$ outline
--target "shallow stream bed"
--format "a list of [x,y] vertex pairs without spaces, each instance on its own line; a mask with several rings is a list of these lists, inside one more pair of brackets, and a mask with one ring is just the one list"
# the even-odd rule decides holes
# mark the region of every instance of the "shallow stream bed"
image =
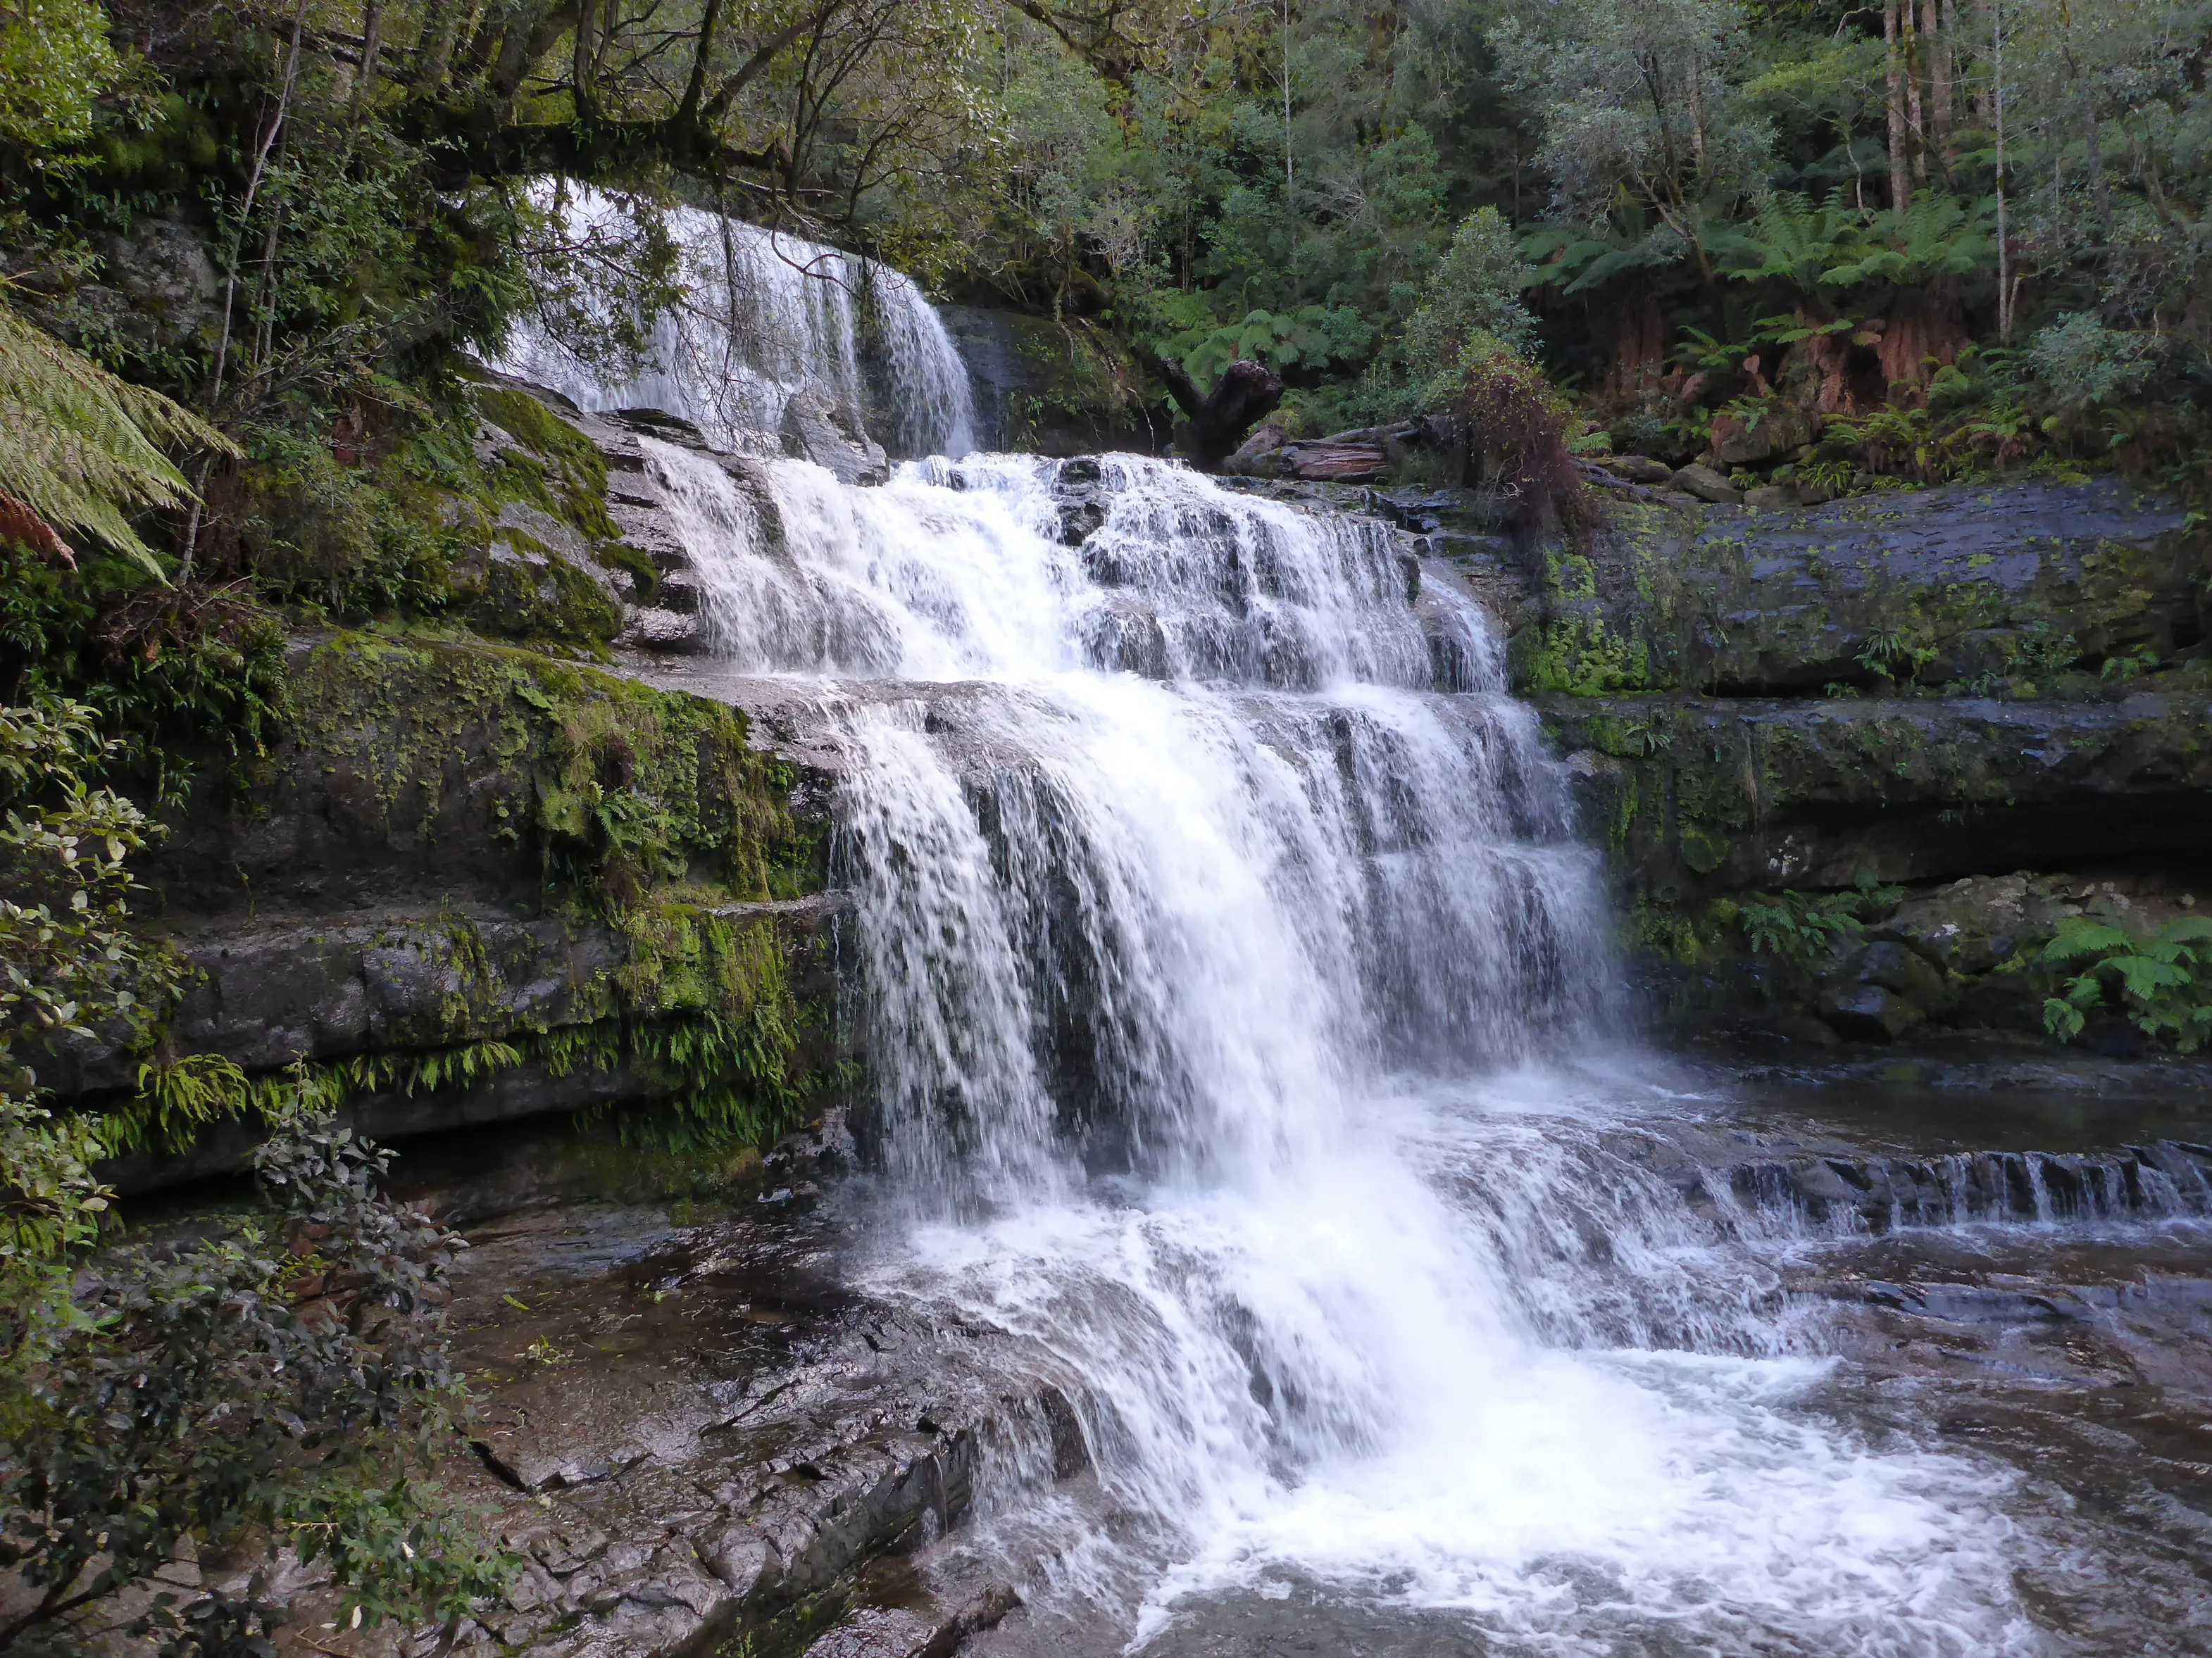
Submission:
[[[482,1637],[548,1650],[976,1655],[1547,1654],[2212,1653],[2212,1160],[2202,1073],[2139,1067],[2115,1086],[1962,1089],[1849,1076],[1787,1077],[1642,1063],[1569,1075],[1522,1073],[1367,1102],[1371,1132],[1436,1199],[1437,1224],[1349,1157],[1338,1202],[1317,1194],[1295,1242],[1206,1190],[1095,1187],[1029,1211],[925,1216],[896,1206],[818,1141],[678,1201],[645,1199],[641,1160],[586,1153],[568,1136],[419,1148],[404,1177],[473,1223],[457,1312],[485,1404],[479,1489],[533,1565]],[[1978,1153],[2043,1153],[2052,1167],[2136,1169],[2136,1209],[2040,1192],[2049,1212],[1897,1224],[1804,1193],[1897,1167],[1972,1169]],[[1247,1417],[1195,1419],[1219,1388],[1177,1372],[1218,1359],[1244,1369]],[[1317,1376],[1350,1378],[1334,1398],[1300,1391]],[[1319,1362],[1285,1340],[1357,1349]]]

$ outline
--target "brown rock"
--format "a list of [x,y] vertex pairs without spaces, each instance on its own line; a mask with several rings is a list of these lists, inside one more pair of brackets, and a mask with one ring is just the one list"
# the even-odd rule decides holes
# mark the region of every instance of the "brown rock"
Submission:
[[1741,504],[1744,498],[1742,492],[1711,468],[1699,464],[1692,464],[1672,474],[1673,486],[1699,499],[1716,504]]

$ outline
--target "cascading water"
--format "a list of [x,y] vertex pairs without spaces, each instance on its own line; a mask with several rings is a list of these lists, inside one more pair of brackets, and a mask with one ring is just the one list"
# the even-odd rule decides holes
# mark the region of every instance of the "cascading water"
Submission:
[[[974,445],[971,396],[965,368],[939,316],[911,278],[886,265],[783,233],[696,210],[673,209],[665,216],[679,256],[680,303],[657,319],[646,364],[634,378],[610,381],[532,319],[520,323],[495,367],[563,393],[588,411],[651,407],[691,420],[720,448],[744,450],[779,432],[793,398],[808,393],[881,440],[892,456],[963,455]],[[568,240],[580,246],[623,213],[619,203],[592,188],[568,183],[559,199]]]
[[1611,1018],[1594,859],[1572,838],[1562,774],[1504,688],[1495,637],[1474,604],[1407,564],[1381,526],[1236,495],[1169,465],[1125,458],[1061,465],[1003,456],[909,465],[884,489],[852,490],[796,462],[730,472],[696,452],[648,443],[648,455],[711,587],[717,633],[733,671],[807,677],[842,750],[839,859],[854,890],[884,1186],[908,1218],[876,1271],[884,1287],[1009,1333],[1074,1403],[1097,1482],[1085,1511],[1012,1452],[988,1470],[991,1532],[1048,1556],[1032,1606],[1079,1648],[1099,1629],[1166,1652],[1206,1608],[1308,1592],[1383,1617],[1448,1611],[1465,1651],[1905,1654],[2031,1649],[2008,1579],[1993,1477],[1946,1457],[1865,1448],[1797,1408],[1820,1373],[1771,1278],[1713,1270],[1714,1230],[1660,1180],[1607,1159],[1594,1123],[1609,1083],[1563,1061],[1605,1050]]

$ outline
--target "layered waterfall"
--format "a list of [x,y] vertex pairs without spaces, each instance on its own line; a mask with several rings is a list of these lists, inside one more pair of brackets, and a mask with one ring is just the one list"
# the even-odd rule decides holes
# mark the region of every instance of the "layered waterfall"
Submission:
[[1060,464],[999,455],[910,465],[879,489],[849,489],[803,463],[732,463],[652,443],[647,456],[708,584],[710,619],[730,672],[776,677],[817,708],[839,753],[837,863],[854,891],[880,1187],[896,1236],[870,1270],[883,1289],[1006,1336],[1070,1400],[1094,1474],[1080,1490],[1054,1485],[1051,1455],[1006,1446],[986,1467],[981,1546],[1045,1563],[1024,1589],[1046,1641],[1214,1652],[1192,1619],[1297,1592],[1381,1617],[1449,1614],[1471,1651],[1956,1655],[2027,1649],[1990,1478],[1947,1457],[1859,1445],[1800,1408],[1823,1367],[1771,1274],[1747,1273],[1666,1184],[1608,1156],[1601,1128],[1611,1098],[1638,1087],[1617,1036],[1597,870],[1532,714],[1506,694],[1497,635],[1478,607],[1373,523],[1234,494],[1170,465],[1126,457]]
[[[633,375],[615,378],[585,361],[534,319],[520,323],[495,367],[562,393],[586,410],[653,408],[692,421],[720,448],[742,450],[781,430],[794,398],[811,397],[875,436],[892,456],[963,455],[973,445],[973,404],[965,368],[938,314],[912,278],[884,264],[781,232],[694,209],[671,209],[665,216],[678,252],[678,283],[684,297],[656,319],[646,360]],[[585,246],[601,231],[618,235],[623,205],[599,191],[570,183],[559,194],[565,241]]]

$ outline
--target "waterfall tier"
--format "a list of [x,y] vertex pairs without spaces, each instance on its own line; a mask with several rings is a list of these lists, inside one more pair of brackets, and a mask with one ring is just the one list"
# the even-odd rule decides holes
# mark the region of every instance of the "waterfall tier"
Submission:
[[[495,367],[562,393],[586,410],[652,408],[691,421],[720,448],[742,450],[783,430],[798,399],[814,401],[854,431],[871,433],[893,456],[964,455],[973,446],[973,413],[967,372],[936,311],[910,277],[878,262],[720,215],[678,208],[665,216],[678,251],[681,301],[656,320],[647,361],[633,378],[613,379],[587,364],[532,319],[519,324]],[[622,216],[622,205],[601,191],[569,183],[561,191],[566,240],[582,246]]]
[[817,468],[647,445],[647,459],[704,584],[707,611],[727,666],[810,703],[838,755],[836,865],[852,890],[884,1246],[868,1281],[930,1316],[1001,1333],[1070,1403],[1096,1490],[1063,1490],[1049,1448],[1002,1447],[979,1473],[979,1548],[1021,1562],[1036,1627],[1170,1652],[1194,1616],[1298,1592],[1370,1619],[1448,1612],[1474,1651],[1936,1654],[2021,1650],[1993,1478],[1945,1455],[1864,1449],[1802,1408],[1822,1374],[1814,1332],[1766,1274],[1731,1278],[1723,1230],[1668,1184],[1607,1157],[1592,1124],[1633,1084],[1590,1066],[1616,1046],[1595,856],[1575,837],[1563,772],[1506,688],[1496,632],[1443,572],[1410,558],[1382,525],[1235,494],[1174,466],[1121,456],[1059,464],[999,455],[913,463],[877,489],[848,489]]

